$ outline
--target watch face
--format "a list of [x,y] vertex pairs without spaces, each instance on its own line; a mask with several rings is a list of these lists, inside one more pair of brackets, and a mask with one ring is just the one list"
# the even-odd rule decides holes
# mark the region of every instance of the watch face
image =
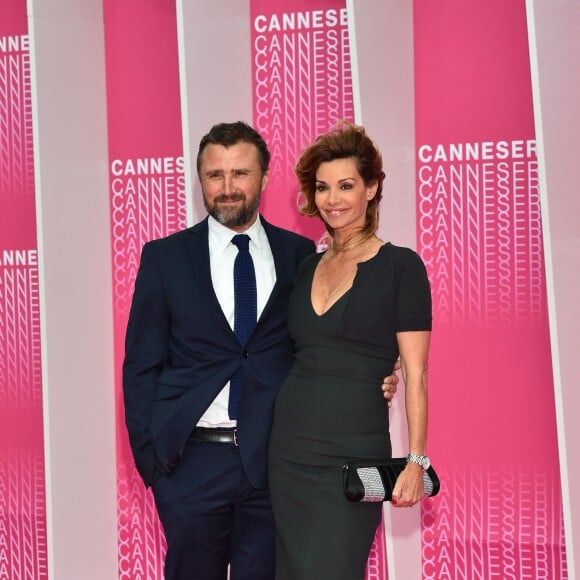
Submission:
[[429,469],[430,465],[431,465],[430,458],[427,456],[426,455],[423,459],[423,467],[425,470]]

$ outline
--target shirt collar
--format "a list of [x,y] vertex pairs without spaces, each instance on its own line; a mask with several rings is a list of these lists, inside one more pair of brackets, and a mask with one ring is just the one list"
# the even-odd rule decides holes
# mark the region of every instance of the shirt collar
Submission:
[[220,223],[212,216],[208,216],[208,223],[209,235],[215,248],[222,254],[231,243],[232,238],[239,233],[247,234],[251,240],[251,244],[256,246],[258,250],[262,249],[267,241],[266,234],[261,222],[259,214],[254,223],[246,230],[242,232],[238,232],[234,231]]

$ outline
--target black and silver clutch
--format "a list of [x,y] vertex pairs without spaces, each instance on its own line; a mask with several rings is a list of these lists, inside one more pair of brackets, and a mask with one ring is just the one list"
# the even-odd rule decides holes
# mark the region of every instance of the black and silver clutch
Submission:
[[[391,501],[394,486],[399,475],[407,465],[407,458],[393,458],[386,460],[356,460],[350,461],[343,465],[343,484],[345,497],[351,502],[378,502]],[[423,473],[424,492],[426,497],[432,497],[438,494],[440,489],[440,481],[433,467],[431,466]]]

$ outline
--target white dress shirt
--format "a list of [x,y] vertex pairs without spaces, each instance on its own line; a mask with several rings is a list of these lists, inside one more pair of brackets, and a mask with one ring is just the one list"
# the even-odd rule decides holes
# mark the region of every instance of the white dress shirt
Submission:
[[[233,266],[239,249],[230,241],[237,233],[224,226],[210,216],[208,222],[209,231],[208,236],[211,274],[213,288],[223,312],[232,329],[234,325],[234,312],[235,308],[233,276]],[[261,315],[273,289],[276,279],[275,267],[272,253],[266,233],[258,216],[258,218],[248,230],[239,233],[247,234],[250,238],[249,250],[253,260],[256,278],[257,296],[257,314],[258,320]],[[228,410],[229,386],[229,381],[223,388],[201,417],[197,425],[203,427],[232,427],[236,425],[236,421],[229,418]]]

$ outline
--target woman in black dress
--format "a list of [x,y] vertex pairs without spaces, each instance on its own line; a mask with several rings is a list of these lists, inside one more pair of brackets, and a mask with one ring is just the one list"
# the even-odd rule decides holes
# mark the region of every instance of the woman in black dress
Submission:
[[377,385],[391,372],[399,353],[404,381],[410,460],[393,489],[393,506],[410,507],[422,499],[427,425],[427,365],[431,324],[431,300],[429,284],[423,262],[414,251],[381,241],[376,235],[383,176],[381,154],[362,128],[345,123],[317,139],[300,157],[296,169],[305,201],[301,213],[322,218],[333,242],[325,253],[309,257],[299,268],[289,306],[289,328],[295,343],[295,361],[277,399],[269,452],[270,488],[277,532],[276,559],[276,580],[363,580],[368,554],[381,517],[382,503],[349,503],[342,493],[342,464],[351,459],[391,457],[387,406]]

